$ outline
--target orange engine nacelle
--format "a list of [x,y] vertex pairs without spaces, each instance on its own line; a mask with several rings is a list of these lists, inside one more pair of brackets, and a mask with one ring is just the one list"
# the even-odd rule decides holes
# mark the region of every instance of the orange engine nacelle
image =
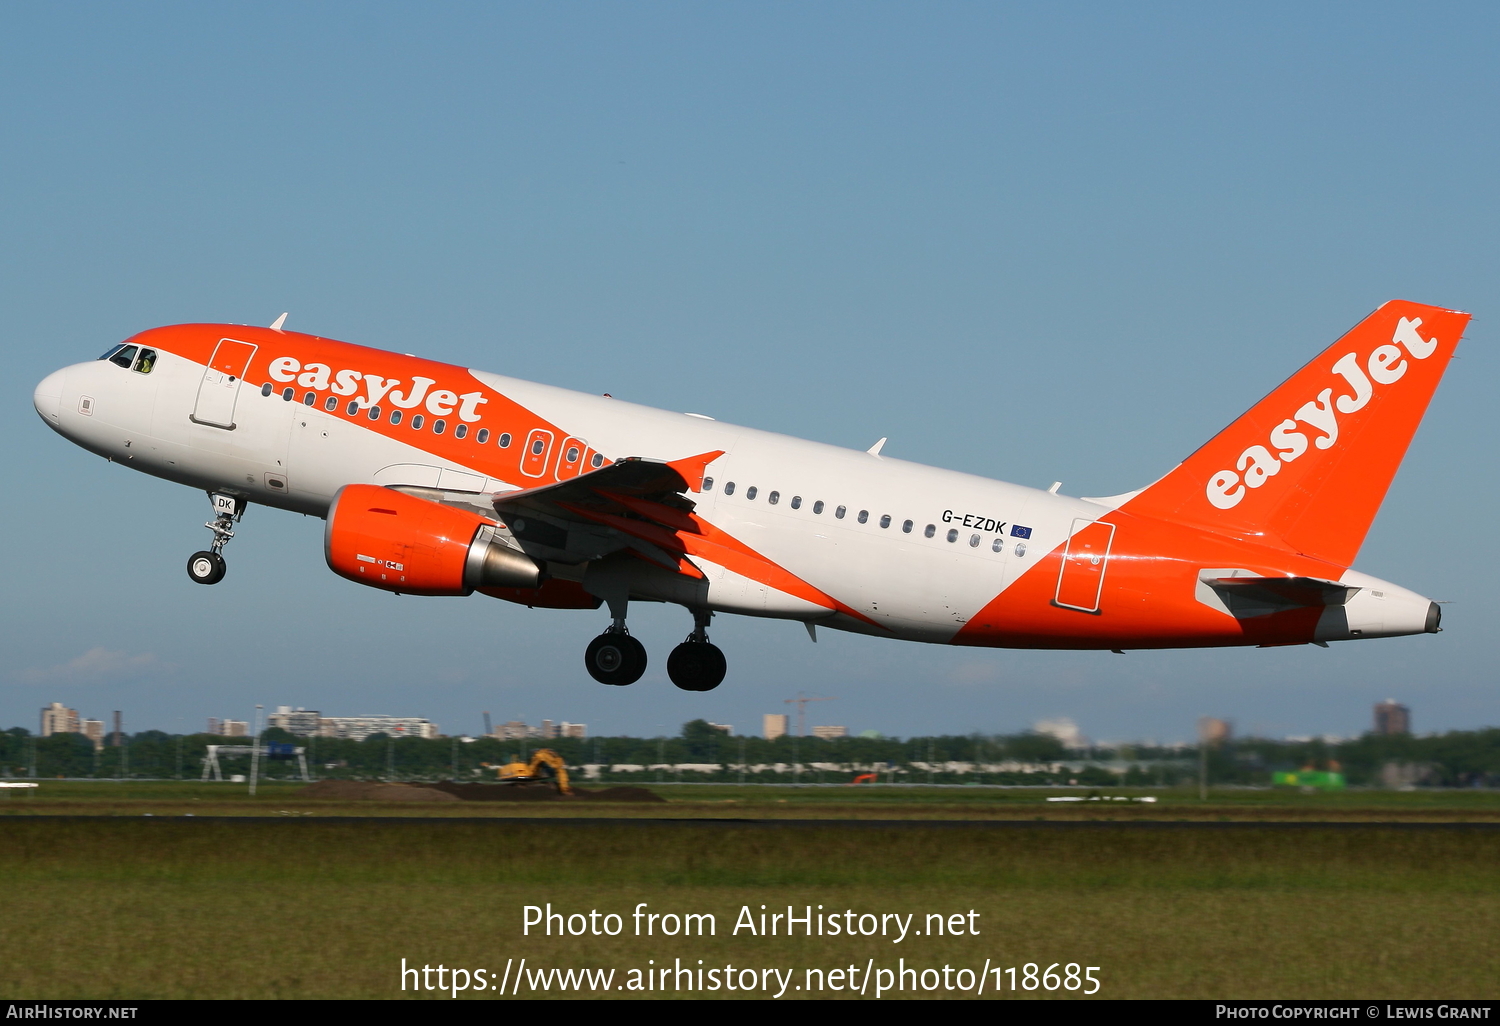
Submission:
[[330,506],[325,535],[325,554],[329,567],[340,576],[369,586],[400,593],[441,596],[466,596],[478,588],[537,588],[541,582],[540,567],[525,554],[501,541],[494,522],[476,513],[457,509],[381,486],[358,484],[343,487]]

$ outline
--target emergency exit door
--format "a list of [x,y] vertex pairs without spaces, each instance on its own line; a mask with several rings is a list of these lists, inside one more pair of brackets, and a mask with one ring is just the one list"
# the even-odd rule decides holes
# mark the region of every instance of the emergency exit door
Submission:
[[1094,614],[1100,613],[1100,598],[1115,526],[1104,522],[1074,519],[1072,533],[1066,548],[1055,596],[1055,605]]
[[201,380],[196,402],[191,418],[194,422],[231,430],[235,427],[234,414],[239,387],[258,346],[225,338],[218,344]]

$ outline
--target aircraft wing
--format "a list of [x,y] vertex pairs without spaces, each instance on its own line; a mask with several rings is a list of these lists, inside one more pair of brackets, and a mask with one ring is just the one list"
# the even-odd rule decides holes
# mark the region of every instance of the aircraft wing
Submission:
[[605,497],[606,493],[635,498],[650,498],[688,512],[696,505],[682,493],[700,490],[707,465],[724,453],[718,450],[670,462],[637,457],[629,457],[570,479],[496,495],[493,503],[498,513],[540,512],[572,520],[567,507],[573,504],[600,505],[624,510]]
[[616,538],[613,548],[626,548],[648,561],[689,578],[700,580],[706,577],[692,559],[707,560],[740,575],[827,609],[847,614],[867,623],[875,623],[694,513],[695,504],[686,493],[700,490],[707,466],[724,452],[720,450],[668,462],[632,457],[568,480],[495,495],[494,509],[524,548],[547,559],[570,555],[575,563],[590,538]]
[[679,530],[697,534],[703,530],[702,522],[691,514],[696,505],[685,493],[701,489],[706,466],[723,453],[717,450],[670,462],[632,456],[567,480],[494,495],[494,509],[524,548],[538,557],[576,562],[601,555],[610,548],[627,548],[651,562],[688,577],[701,578],[703,573],[686,558],[687,547],[678,537]]

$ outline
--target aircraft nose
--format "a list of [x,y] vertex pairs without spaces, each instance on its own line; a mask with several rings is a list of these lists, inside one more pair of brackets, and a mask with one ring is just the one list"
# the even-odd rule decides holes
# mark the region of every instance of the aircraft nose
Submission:
[[58,426],[65,374],[63,369],[46,376],[36,387],[33,396],[35,408],[40,416],[51,426]]

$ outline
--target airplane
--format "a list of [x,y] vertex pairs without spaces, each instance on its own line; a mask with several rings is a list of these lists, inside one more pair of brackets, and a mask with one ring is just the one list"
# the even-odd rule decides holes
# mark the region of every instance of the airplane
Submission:
[[1108,497],[1074,497],[882,456],[884,439],[862,452],[286,330],[284,313],[271,327],[195,323],[149,329],[44,379],[34,390],[34,408],[52,430],[107,460],[208,493],[212,543],[187,561],[191,580],[209,586],[225,577],[223,550],[252,502],[325,518],[325,561],[338,576],[386,592],[438,596],[486,595],[532,607],[596,610],[607,604],[611,624],[586,647],[585,668],[600,684],[631,685],[646,671],[647,650],[626,628],[630,601],[674,602],[692,614],[693,630],[669,655],[667,675],[681,690],[710,691],[726,678],[726,658],[707,636],[715,612],[800,620],[815,642],[817,626],[893,639],[979,647],[1091,650],[1304,645],[1439,632],[1442,612],[1432,600],[1350,568],[1469,319],[1468,313],[1391,300],[1374,312],[1172,470],[1142,489]]

